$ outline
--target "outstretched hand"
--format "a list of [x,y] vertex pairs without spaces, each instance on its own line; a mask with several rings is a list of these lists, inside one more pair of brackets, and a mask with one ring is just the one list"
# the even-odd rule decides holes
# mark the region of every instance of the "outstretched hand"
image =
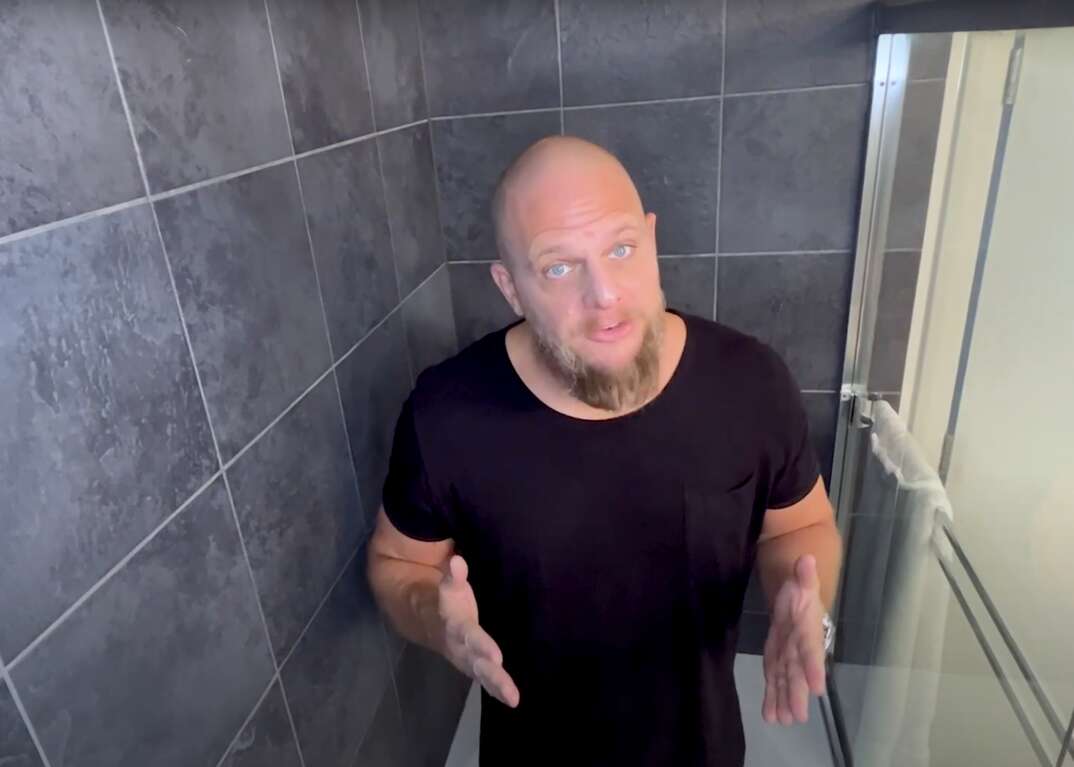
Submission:
[[795,565],[794,575],[781,586],[773,603],[771,625],[764,649],[765,692],[762,711],[765,722],[786,725],[808,721],[809,694],[824,695],[826,686],[823,618],[825,611],[820,594],[820,586],[815,558],[810,555],[799,557]]
[[488,693],[512,709],[519,704],[520,694],[514,682],[503,666],[503,654],[496,642],[479,624],[476,600],[473,590],[468,581],[468,565],[461,556],[455,555],[450,558],[448,572],[441,581],[438,592],[439,615],[444,625],[444,654],[460,671],[479,682]]

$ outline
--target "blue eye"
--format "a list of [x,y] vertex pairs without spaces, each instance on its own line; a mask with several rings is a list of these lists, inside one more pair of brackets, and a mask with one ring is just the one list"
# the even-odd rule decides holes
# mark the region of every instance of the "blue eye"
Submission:
[[612,250],[610,254],[611,258],[622,259],[628,257],[633,251],[633,246],[624,244],[617,244]]
[[557,263],[545,269],[545,275],[552,279],[561,279],[569,274],[572,268],[569,265],[562,263]]

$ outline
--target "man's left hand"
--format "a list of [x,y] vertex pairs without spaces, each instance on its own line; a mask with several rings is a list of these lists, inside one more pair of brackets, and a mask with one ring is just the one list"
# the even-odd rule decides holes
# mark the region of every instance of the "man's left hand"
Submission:
[[815,558],[809,554],[799,558],[795,564],[794,575],[781,586],[773,603],[770,631],[764,649],[765,692],[762,711],[765,722],[789,725],[807,722],[810,693],[822,696],[825,692],[825,661],[823,621],[825,610],[820,594],[820,586]]

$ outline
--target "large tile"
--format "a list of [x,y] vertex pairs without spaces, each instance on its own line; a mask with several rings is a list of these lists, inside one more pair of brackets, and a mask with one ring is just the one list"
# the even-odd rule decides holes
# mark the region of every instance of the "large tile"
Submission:
[[756,336],[773,346],[784,358],[802,389],[838,390],[841,380],[853,264],[850,253],[829,254],[740,256],[719,257],[717,313],[721,322]]
[[834,84],[867,82],[871,77],[873,25],[873,4],[867,0],[727,0],[726,62],[725,86],[728,93]]
[[716,196],[719,161],[720,99],[713,99],[566,111],[565,131],[602,145],[618,156],[634,180],[646,210],[657,213],[657,240],[660,252],[670,254],[712,253],[715,245]]
[[559,5],[561,32],[564,104],[575,105],[686,97],[720,93],[722,58],[722,3],[705,0],[631,0],[615,3],[562,0]]
[[301,762],[279,683],[275,681],[253,716],[231,746],[219,767],[300,767]]
[[493,281],[487,264],[449,264],[453,308],[460,349],[469,345],[488,333],[501,328],[518,319]]
[[396,671],[395,679],[407,738],[419,751],[419,763],[428,767],[444,765],[470,688],[470,681],[442,657],[418,645],[409,645],[402,656]]
[[281,673],[306,765],[353,765],[384,693],[391,683],[379,615],[366,582],[364,555],[359,555],[351,563]]
[[374,126],[358,11],[354,0],[320,0],[308,4],[288,0],[267,0],[295,150],[302,152],[372,132]]
[[306,210],[334,354],[338,358],[359,340],[397,304],[399,299],[388,221],[375,142],[363,141],[306,157],[298,161]]
[[659,259],[661,284],[669,307],[708,319],[713,319],[716,261],[715,256],[701,257],[663,257]]
[[808,421],[812,446],[820,463],[822,476],[829,493],[831,489],[831,477],[836,436],[839,404],[839,394],[833,393],[803,393],[802,398]]
[[857,221],[869,94],[865,86],[814,91],[727,98],[724,110],[724,131],[719,246],[721,253],[738,252],[851,249]]
[[175,766],[213,764],[221,757],[272,676],[273,668],[253,589],[223,482],[218,479],[10,672],[51,764]]
[[365,515],[370,523],[380,506],[383,484],[386,476],[396,421],[411,387],[411,375],[407,357],[406,338],[402,320],[397,312],[362,342],[348,358],[341,362],[337,370],[348,432]]
[[378,131],[426,118],[424,79],[421,61],[420,30],[417,0],[359,0],[363,31],[372,90],[375,121]]
[[16,706],[5,681],[0,680],[0,764],[16,767],[42,767],[42,762],[28,730]]
[[444,266],[418,290],[414,292],[402,306],[402,310],[412,371],[415,377],[428,367],[438,363],[455,354],[458,349],[448,268]]
[[869,378],[870,391],[895,392],[900,391],[903,377],[920,262],[920,251],[896,251],[885,253],[878,304]]
[[946,77],[951,46],[952,33],[945,32],[941,33],[916,33],[910,36],[910,60],[908,70],[908,79],[915,80]]
[[362,744],[356,761],[352,767],[417,767],[421,766],[418,744],[409,742],[404,731],[399,704],[393,685],[388,684],[385,690],[372,723]]
[[886,242],[886,248],[920,249],[922,245],[944,93],[944,81],[910,82],[906,89],[889,209]]
[[96,6],[91,3],[72,4],[54,1],[26,0],[5,3],[0,19],[0,117],[0,135],[4,139],[0,157],[0,236],[133,198],[144,192]]
[[491,4],[483,0],[420,0],[422,39],[429,108],[432,115],[453,115],[559,106],[559,79],[555,10],[553,0],[505,0]]
[[491,204],[497,182],[505,169],[522,151],[541,138],[560,133],[560,118],[557,111],[439,121],[432,122],[437,176],[440,190],[445,241],[448,260],[496,260],[498,256],[491,216]]
[[175,0],[101,0],[151,189],[161,191],[255,165],[290,154],[291,148],[263,0],[229,0],[222,2]]
[[399,285],[399,294],[404,297],[446,260],[441,226],[431,142],[428,124],[420,124],[406,129],[379,136],[377,140],[383,169],[384,187]]
[[216,465],[209,429],[149,206],[142,206],[49,231],[0,246],[0,411],[0,475],[5,497],[0,513],[0,653],[10,660],[212,475]]
[[365,525],[357,493],[334,376],[328,376],[229,469],[229,479],[239,520],[276,657],[283,660],[359,543]]
[[287,163],[155,203],[216,435],[225,460],[230,459],[329,367],[328,347],[294,168]]

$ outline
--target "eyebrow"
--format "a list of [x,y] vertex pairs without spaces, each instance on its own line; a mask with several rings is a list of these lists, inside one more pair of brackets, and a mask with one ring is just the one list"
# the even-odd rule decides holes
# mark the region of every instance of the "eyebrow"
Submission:
[[[544,248],[533,256],[533,261],[538,261],[544,257],[553,254],[563,251],[564,247],[560,244],[555,244]],[[640,228],[635,224],[629,223],[619,226],[613,233],[613,239],[619,237],[625,232],[629,231],[638,232]]]

